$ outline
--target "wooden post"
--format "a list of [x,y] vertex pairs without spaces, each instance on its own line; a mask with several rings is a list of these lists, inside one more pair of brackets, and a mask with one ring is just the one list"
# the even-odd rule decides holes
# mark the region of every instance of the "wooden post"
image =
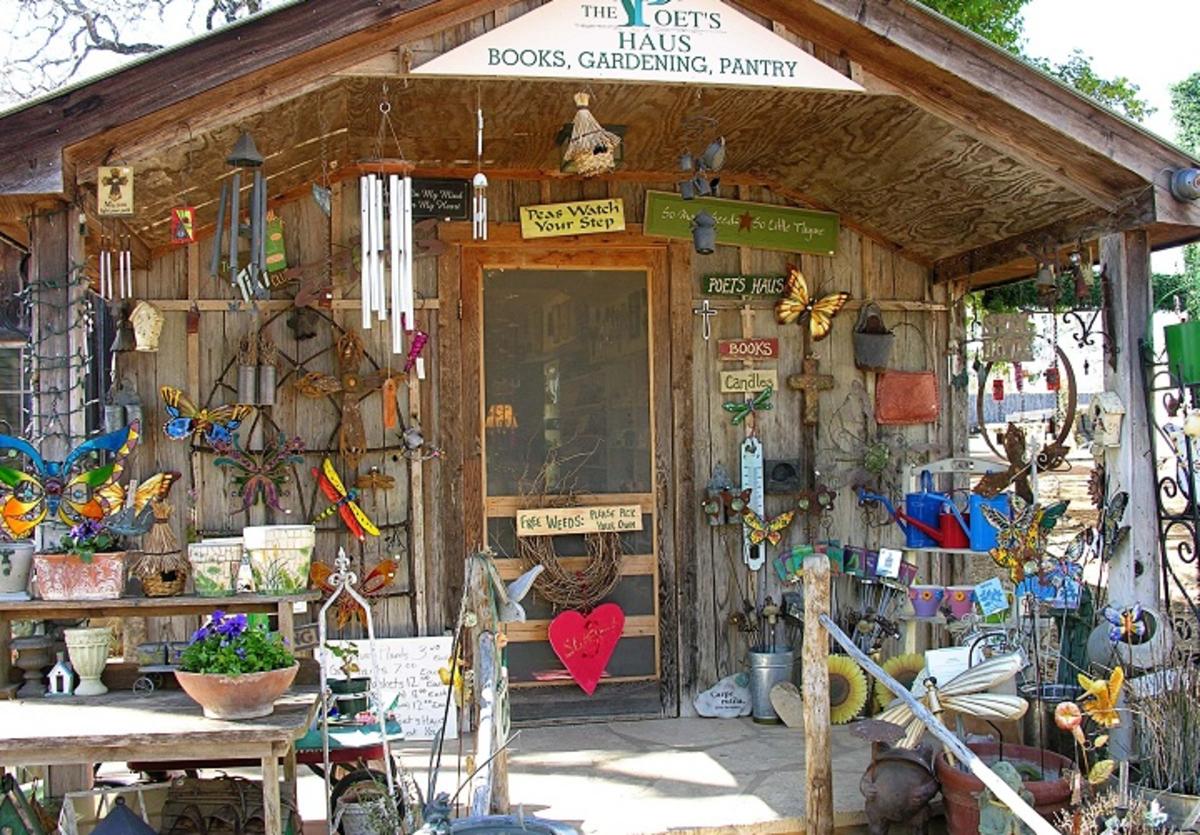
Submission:
[[1130,497],[1125,516],[1130,532],[1124,545],[1114,554],[1110,567],[1109,594],[1114,606],[1127,606],[1137,602],[1151,606],[1159,601],[1161,569],[1156,526],[1148,522],[1156,517],[1156,474],[1151,448],[1139,346],[1139,341],[1146,335],[1152,313],[1150,249],[1146,232],[1140,230],[1105,236],[1101,241],[1101,261],[1109,283],[1110,320],[1114,332],[1107,335],[1106,343],[1117,346],[1116,368],[1104,359],[1104,387],[1118,394],[1126,410],[1119,447],[1106,450],[1106,467],[1110,484],[1109,496],[1117,490],[1127,491]]
[[279,758],[281,752],[273,749],[261,758],[262,779],[264,832],[268,835],[283,835],[283,819],[281,805],[281,792],[279,778]]
[[828,636],[819,619],[830,611],[830,562],[825,554],[814,554],[804,560],[804,636],[802,656],[805,752],[806,767],[805,804],[806,832],[810,835],[825,835],[834,831],[833,807],[831,732],[828,670]]

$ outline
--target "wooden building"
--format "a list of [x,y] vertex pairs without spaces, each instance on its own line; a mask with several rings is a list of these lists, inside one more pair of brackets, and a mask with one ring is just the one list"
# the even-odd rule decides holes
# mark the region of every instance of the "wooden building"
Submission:
[[[380,594],[384,635],[441,634],[456,619],[465,555],[484,546],[514,555],[516,510],[540,505],[529,478],[541,471],[582,505],[637,505],[644,529],[622,535],[621,579],[611,596],[626,612],[624,634],[596,696],[586,697],[561,675],[545,634],[554,608],[533,592],[526,622],[507,629],[516,718],[689,714],[693,695],[744,666],[746,640],[728,621],[746,598],[781,592],[771,564],[751,573],[741,561],[740,526],[710,527],[700,505],[718,464],[737,480],[745,431],[721,406],[742,397],[721,391],[720,339],[778,338],[778,357],[751,367],[778,373],[773,408],[753,416],[767,459],[796,459],[806,489],[845,469],[878,430],[855,394],[870,402],[875,376],[854,368],[850,334],[862,300],[877,300],[897,334],[894,367],[934,370],[940,383],[940,418],[888,434],[897,444],[949,454],[965,449],[968,403],[952,379],[965,371],[963,297],[970,289],[1024,277],[1080,246],[1098,258],[1112,281],[1118,364],[1109,374],[1130,409],[1119,465],[1138,514],[1137,484],[1152,479],[1139,426],[1135,344],[1148,319],[1150,251],[1200,236],[1200,205],[1171,196],[1169,173],[1199,164],[1178,150],[909,0],[675,0],[665,22],[624,25],[640,2],[552,0],[554,25],[582,13],[595,41],[539,42],[560,30],[521,22],[545,9],[537,0],[307,0],[211,34],[0,117],[0,231],[27,254],[27,280],[40,288],[33,313],[39,355],[85,356],[91,333],[65,312],[88,307],[88,289],[66,277],[79,265],[97,288],[100,251],[132,251],[132,299],[150,301],[166,318],[157,352],[118,352],[115,377],[137,391],[148,428],[131,465],[134,476],[179,469],[176,524],[213,536],[252,522],[302,520],[325,506],[309,474],[327,449],[348,483],[376,468],[396,483],[359,496],[383,534],[359,547],[334,518],[320,525],[319,556],[350,545],[364,571],[395,556],[398,574]],[[359,372],[401,372],[406,354],[392,354],[387,326],[360,331],[360,175],[365,160],[404,157],[423,179],[487,180],[487,239],[472,234],[471,220],[438,221],[417,244],[415,326],[428,334],[423,374],[398,375],[399,425],[386,430],[382,393],[366,395],[359,405],[368,449],[354,468],[337,451],[346,375],[323,397],[305,397],[294,383],[307,372],[336,377],[338,334],[362,333],[366,349]],[[277,354],[278,393],[241,431],[252,450],[282,432],[309,447],[283,499],[288,516],[242,505],[204,444],[166,440],[160,386],[177,386],[205,407],[235,402],[240,343],[266,336]],[[690,239],[652,233],[647,194],[676,191],[681,151],[696,153],[722,135],[728,152],[717,195],[740,202],[748,220],[782,206],[834,213],[839,222],[831,254],[739,246],[736,232],[710,256],[697,254]],[[226,158],[244,130],[263,154],[271,210],[282,220],[288,270],[265,302],[245,303],[226,275],[209,274],[219,198],[233,171]],[[776,322],[773,297],[723,298],[700,293],[706,276],[780,276],[795,264],[817,294],[846,290],[853,297],[823,342]],[[34,382],[35,430],[62,444],[100,427],[83,401],[104,392],[70,385],[74,367],[43,366]],[[591,112],[622,136],[617,170],[591,179],[563,171],[563,139],[580,91],[591,93]],[[591,200],[620,200],[625,228],[600,234],[529,238],[522,234],[521,208]],[[866,526],[847,485],[829,515],[795,521],[783,545],[830,537],[872,545],[895,534]],[[805,61],[698,67],[703,28],[724,30],[746,20],[758,35],[729,45],[747,54],[793,47]],[[435,60],[472,61],[457,49],[505,31],[529,47],[469,73],[422,73]],[[135,214],[122,219],[100,216],[99,166],[132,166]],[[298,287],[317,298],[311,339],[290,328]],[[172,242],[171,209],[195,207],[196,243]],[[949,582],[959,560],[922,556],[922,576]],[[582,541],[563,536],[559,552],[570,572],[588,565]],[[1157,559],[1155,533],[1136,529],[1130,546],[1140,559]],[[417,423],[437,457],[406,448],[400,429]],[[611,37],[623,61],[578,64]],[[805,394],[785,384],[798,375],[824,376]],[[794,504],[794,496],[769,496],[768,517]],[[804,424],[805,397],[817,397],[817,423]],[[481,155],[476,149],[478,113],[485,124]],[[48,429],[57,412],[69,427]]]

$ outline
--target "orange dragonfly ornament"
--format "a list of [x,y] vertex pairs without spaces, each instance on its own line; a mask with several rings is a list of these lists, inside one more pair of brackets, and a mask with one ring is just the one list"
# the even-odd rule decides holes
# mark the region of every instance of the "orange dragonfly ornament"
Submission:
[[[397,566],[394,560],[386,559],[376,564],[367,574],[357,589],[358,593],[368,598],[384,595],[396,576]],[[334,611],[335,625],[340,629],[345,627],[353,620],[365,627],[364,609],[348,594],[343,594],[337,601]],[[328,565],[314,561],[310,568],[310,579],[327,596],[333,594],[335,588],[331,580],[334,569]]]
[[313,518],[313,523],[317,524],[332,516],[336,511],[348,529],[359,541],[363,541],[366,535],[379,536],[380,532],[371,520],[357,504],[358,491],[354,489],[347,489],[329,459],[325,458],[320,469],[314,467],[311,471],[322,493],[332,504]]

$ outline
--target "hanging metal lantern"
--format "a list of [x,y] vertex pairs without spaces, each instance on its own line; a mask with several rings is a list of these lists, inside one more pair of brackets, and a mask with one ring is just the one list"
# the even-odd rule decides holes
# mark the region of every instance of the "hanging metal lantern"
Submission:
[[1004,380],[1000,378],[995,378],[992,382],[992,396],[993,400],[998,402],[1003,400],[1005,396],[1005,391]]

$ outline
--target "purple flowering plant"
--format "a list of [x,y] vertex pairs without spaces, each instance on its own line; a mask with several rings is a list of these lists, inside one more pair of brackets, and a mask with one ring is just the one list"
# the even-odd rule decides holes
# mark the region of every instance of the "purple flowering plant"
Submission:
[[181,669],[187,672],[228,675],[237,675],[262,672],[291,667],[296,661],[278,634],[268,632],[264,626],[249,626],[246,614],[227,614],[219,610],[213,612],[210,619],[194,633],[188,646],[181,655]]
[[60,546],[64,552],[76,555],[82,563],[91,564],[95,554],[110,551],[117,550],[119,538],[101,522],[89,519],[85,519],[71,527],[69,531],[60,541]]

